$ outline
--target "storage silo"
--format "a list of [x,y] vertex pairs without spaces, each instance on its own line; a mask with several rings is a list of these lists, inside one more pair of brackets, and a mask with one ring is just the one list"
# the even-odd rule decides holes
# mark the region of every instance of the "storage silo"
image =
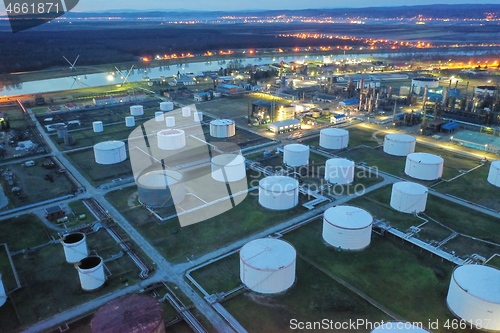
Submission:
[[346,129],[332,128],[325,129],[321,129],[320,134],[319,145],[324,148],[329,149],[342,149],[348,147],[349,137],[349,133]]
[[182,116],[185,117],[190,117],[191,115],[191,108],[189,107],[182,107]]
[[88,256],[88,250],[86,242],[86,235],[82,233],[73,233],[66,235],[61,238],[61,242],[63,246],[64,251],[66,260],[69,263],[76,263]]
[[245,178],[246,176],[245,158],[241,155],[237,154],[221,154],[223,155],[214,156],[211,160],[211,172],[212,178],[220,182],[232,182],[241,180]]
[[155,112],[155,121],[158,122],[163,122],[164,120],[164,113],[161,111],[157,111],[159,112]]
[[409,154],[414,153],[415,149],[416,142],[416,138],[410,135],[404,134],[387,134],[384,139],[383,150],[387,154],[395,156],[406,156]]
[[172,111],[174,109],[174,105],[173,102],[160,102],[160,110],[165,112]]
[[296,252],[293,246],[286,242],[281,240],[270,238],[263,238],[254,240],[244,245],[240,251],[240,278],[243,284],[253,291],[265,294],[273,294],[283,292],[292,286],[295,280],[296,260]]
[[56,129],[58,139],[62,139],[66,136],[68,135],[68,130],[67,125],[62,124],[58,124],[60,125],[56,125],[52,127]]
[[175,117],[171,116],[167,116],[165,119],[166,123],[166,126],[169,127],[175,127]]
[[309,146],[301,144],[289,144],[284,146],[283,153],[283,163],[288,166],[292,167],[296,167],[305,166],[309,164],[309,159],[310,151]]
[[435,180],[441,177],[443,173],[444,161],[441,157],[433,154],[425,153],[411,153],[406,157],[405,171],[404,169],[405,174],[413,178],[424,180]]
[[324,240],[331,246],[345,250],[360,250],[365,248],[370,244],[373,219],[370,213],[357,207],[349,206],[336,206],[325,211],[323,219],[323,228],[322,235]]
[[0,272],[0,307],[4,305],[6,303],[7,299],[7,297],[4,285],[3,286],[2,275]]
[[127,154],[126,150],[125,143],[121,141],[106,141],[97,144],[93,147],[95,159],[95,163],[106,165],[112,164],[116,164],[122,162],[127,158]]
[[473,325],[479,324],[483,330],[494,331],[500,331],[500,270],[489,266],[468,264],[456,268],[452,274],[447,297],[447,303],[448,307],[453,314],[459,318]]
[[102,132],[103,132],[104,128],[103,130],[103,122],[101,121],[94,121],[93,124],[93,130],[95,133]]
[[399,332],[422,333],[428,333],[430,332],[420,327],[408,322],[386,322],[371,331],[371,333],[382,333]]
[[259,181],[259,204],[268,209],[277,210],[285,210],[293,208],[298,204],[299,184],[297,180],[293,178],[285,176],[269,176]]
[[134,106],[130,106],[130,112],[131,116],[142,116],[144,113],[144,109],[142,105],[132,105]]
[[165,150],[175,150],[183,148],[186,144],[185,131],[178,129],[166,129],[158,132],[157,137],[158,148]]
[[185,188],[182,182],[184,176],[179,172],[171,170],[152,170],[144,173],[137,178],[136,182],[138,189],[139,201],[143,204],[154,208],[170,206],[183,200],[185,196]]
[[427,198],[428,194],[428,188],[420,184],[411,182],[398,182],[393,184],[390,202],[390,206],[398,211],[405,213],[419,213],[425,211]]
[[125,116],[125,121],[126,127],[135,127],[135,117],[133,116],[127,116],[126,118]]
[[500,160],[498,160],[491,163],[487,179],[488,182],[495,186],[500,187]]
[[104,263],[101,257],[97,256],[88,256],[80,261],[77,265],[77,269],[79,274],[81,288],[86,291],[90,291],[95,290],[102,286],[106,282],[106,277],[104,269]]
[[235,123],[233,120],[227,119],[217,119],[210,122],[210,135],[213,137],[220,138],[224,138],[231,137],[235,135]]
[[203,113],[201,112],[194,112],[193,116],[193,120],[196,122],[202,122],[203,120]]
[[69,134],[65,136],[64,135],[63,141],[64,139],[64,145],[69,146],[74,146],[76,144],[76,140],[74,136],[70,134]]
[[325,172],[324,179],[328,182],[332,184],[337,184],[344,185],[352,183],[354,180],[354,173],[355,165],[353,161],[347,159],[341,158],[333,158],[326,161],[325,166]]
[[154,298],[143,294],[129,294],[117,298],[107,303],[94,313],[90,326],[92,333],[113,333],[117,332],[124,333],[166,333],[165,325],[163,317],[163,310],[160,302]]

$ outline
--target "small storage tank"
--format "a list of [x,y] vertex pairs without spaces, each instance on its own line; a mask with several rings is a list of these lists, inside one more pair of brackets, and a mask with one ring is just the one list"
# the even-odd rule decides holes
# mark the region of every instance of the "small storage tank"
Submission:
[[63,141],[64,139],[64,145],[69,146],[74,146],[76,144],[76,140],[74,136],[70,134],[69,134],[65,136],[64,135]]
[[142,116],[144,113],[144,109],[142,105],[132,105],[134,106],[130,106],[130,112],[131,116]]
[[164,112],[172,111],[174,109],[174,105],[173,102],[160,102],[160,110]]
[[357,207],[349,206],[336,206],[325,211],[323,221],[323,228],[322,235],[324,240],[331,246],[345,250],[360,250],[365,248],[370,244],[373,219],[370,213]]
[[182,182],[184,176],[179,172],[171,170],[152,170],[144,173],[137,178],[136,182],[138,189],[139,201],[143,204],[154,208],[163,207],[174,205],[175,202],[181,202],[185,196],[185,188]]
[[387,134],[384,139],[383,151],[387,154],[395,156],[406,156],[409,154],[414,153],[415,149],[416,142],[416,138],[410,135],[404,134]]
[[88,250],[86,242],[86,238],[85,234],[81,233],[72,233],[62,237],[61,242],[63,246],[64,251],[66,260],[69,263],[76,263],[88,256]]
[[405,169],[404,173],[411,177],[422,180],[435,180],[442,177],[444,164],[444,160],[439,156],[433,154],[425,153],[412,153],[407,156],[406,160]]
[[127,154],[126,150],[125,143],[121,141],[106,141],[97,144],[93,147],[95,159],[95,163],[106,165],[112,164],[116,164],[122,162],[127,158]]
[[165,325],[163,317],[163,310],[160,302],[152,297],[142,294],[129,294],[117,298],[107,303],[95,312],[90,325],[92,333],[166,333]]
[[165,150],[175,150],[183,148],[186,144],[185,133],[183,130],[177,129],[166,129],[158,132],[157,135],[158,148]]
[[210,122],[210,135],[213,137],[220,138],[224,138],[231,137],[235,135],[235,122],[231,120],[227,119],[217,119]]
[[342,149],[347,147],[349,140],[349,133],[346,129],[332,128],[329,128],[320,130],[320,138],[319,145],[326,149]]
[[202,122],[203,120],[203,113],[201,112],[194,112],[193,116],[193,120],[196,122]]
[[81,286],[82,290],[89,291],[95,290],[102,286],[106,282],[106,277],[104,269],[104,263],[101,257],[97,256],[88,256],[80,261],[77,265]]
[[166,122],[166,126],[169,127],[175,127],[175,117],[171,116],[168,116],[165,118]]
[[309,159],[310,151],[309,146],[301,144],[289,144],[284,146],[283,153],[283,163],[288,166],[292,167],[296,167],[305,166],[309,164]]
[[135,117],[133,116],[127,116],[126,118],[125,116],[125,121],[126,127],[135,127]]
[[273,294],[283,292],[292,286],[295,280],[296,256],[296,252],[293,246],[286,242],[281,240],[271,238],[255,239],[243,246],[240,251],[240,278],[243,284],[253,291],[265,294]]
[[487,179],[488,182],[495,186],[500,187],[500,160],[498,160],[491,163]]
[[259,181],[259,204],[268,209],[277,210],[285,210],[293,208],[298,204],[299,184],[297,180],[293,178],[285,176],[269,176]]
[[55,128],[57,132],[57,136],[59,139],[63,139],[64,137],[68,135],[68,130],[67,125],[60,124],[52,127]]
[[161,111],[157,111],[159,112],[155,112],[155,121],[158,122],[163,122],[164,120],[164,113]]
[[3,286],[2,275],[0,272],[0,307],[4,305],[6,303],[7,299],[7,297],[4,285]]
[[371,333],[382,333],[399,332],[422,333],[429,333],[429,331],[414,325],[412,323],[406,322],[386,322],[378,327],[371,331]]
[[428,194],[428,189],[423,185],[411,182],[398,182],[393,184],[390,202],[390,206],[398,211],[405,213],[419,213],[425,211],[427,198]]
[[185,117],[190,117],[191,115],[191,108],[189,107],[182,107],[182,116]]
[[352,183],[354,180],[354,173],[355,165],[353,161],[347,159],[341,158],[333,158],[326,161],[325,166],[325,172],[324,179],[328,182],[332,184],[337,184],[344,185]]
[[447,304],[452,313],[463,320],[468,322],[474,325],[479,324],[483,330],[494,331],[500,331],[500,270],[489,266],[468,264],[456,268],[453,272],[449,287],[447,298]]
[[95,133],[102,132],[103,132],[104,128],[103,130],[103,122],[101,121],[94,121],[93,124],[93,130]]
[[220,182],[233,182],[241,180],[245,178],[246,176],[245,158],[241,155],[237,154],[225,154],[216,156],[211,159],[211,172],[212,178]]

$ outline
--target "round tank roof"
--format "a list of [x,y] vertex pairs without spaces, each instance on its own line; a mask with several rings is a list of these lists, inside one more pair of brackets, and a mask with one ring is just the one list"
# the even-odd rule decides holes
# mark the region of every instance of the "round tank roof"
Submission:
[[211,125],[229,125],[234,124],[234,121],[229,119],[215,119],[210,122]]
[[268,176],[259,181],[259,187],[267,191],[280,193],[285,192],[298,187],[299,183],[296,179],[286,176]]
[[94,149],[101,150],[113,150],[118,149],[126,145],[125,144],[125,143],[121,141],[107,141],[99,143],[95,145],[94,144]]
[[296,259],[296,252],[293,246],[286,242],[281,240],[270,238],[264,238],[262,239],[257,239],[250,242],[243,246],[240,251],[240,258],[245,264],[256,269],[263,270],[278,270],[293,263]]
[[384,137],[388,140],[400,142],[410,143],[416,141],[416,138],[413,136],[406,134],[388,134]]
[[301,152],[309,150],[309,147],[305,145],[301,144],[289,144],[285,146],[284,149],[289,150],[287,151]]
[[184,134],[184,131],[179,129],[165,129],[158,132],[157,135],[162,136],[170,136]]
[[428,192],[428,188],[420,184],[412,182],[398,182],[393,184],[393,188],[401,192],[408,194],[415,195],[424,194]]
[[373,218],[370,213],[360,208],[351,206],[338,206],[327,209],[324,214],[324,219],[330,224],[336,227],[347,229],[363,229],[368,227],[373,223]]
[[354,162],[350,160],[343,158],[331,158],[333,159],[329,159],[325,162],[329,165],[327,166],[347,167],[351,167],[354,166]]
[[453,273],[453,278],[459,287],[461,288],[469,294],[479,299],[493,303],[500,304],[500,270],[489,266],[468,264],[470,265],[464,265],[456,268]]
[[91,323],[91,331],[97,333],[105,333],[124,332],[128,333],[151,332],[157,332],[157,328],[161,325],[164,325],[163,320],[163,312],[161,304],[155,299],[145,295],[135,294],[131,294],[116,298],[103,306],[95,313]]
[[437,155],[432,154],[428,153],[422,153],[418,152],[420,153],[412,153],[407,155],[407,159],[417,162],[421,164],[440,164],[444,162],[443,158]]
[[428,82],[432,82],[439,81],[437,78],[429,77],[416,77],[418,78],[414,78],[413,80],[418,81]]
[[156,188],[163,188],[167,185],[171,185],[179,183],[183,177],[182,173],[176,171],[170,170],[154,170],[145,173],[139,176],[137,180],[138,184],[139,184],[143,187]]
[[492,162],[490,167],[497,169],[499,169],[500,171],[500,160],[497,160]]
[[245,160],[243,156],[236,154],[221,154],[223,155],[219,155],[212,158],[212,163],[216,165],[227,166],[235,166],[240,165],[245,162]]
[[347,130],[338,128],[326,128],[328,129],[323,129],[319,132],[322,134],[329,136],[344,136],[349,134],[349,132]]

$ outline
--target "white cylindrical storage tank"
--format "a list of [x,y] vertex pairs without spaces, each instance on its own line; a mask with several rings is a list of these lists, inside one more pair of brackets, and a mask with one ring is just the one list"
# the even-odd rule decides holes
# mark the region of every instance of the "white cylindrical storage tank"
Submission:
[[500,187],[500,160],[498,160],[491,163],[487,179],[488,182],[495,186]]
[[7,299],[7,297],[4,285],[3,286],[2,275],[0,272],[0,307],[4,305],[6,303]]
[[411,182],[398,182],[393,184],[390,202],[390,206],[395,209],[401,212],[406,213],[419,213],[425,211],[427,198],[428,194],[428,189],[423,185]]
[[166,118],[165,116],[166,126],[169,127],[175,127],[175,117],[171,116],[167,116]]
[[164,113],[161,111],[157,111],[159,112],[155,112],[155,121],[158,122],[163,122],[164,120]]
[[106,281],[106,277],[104,269],[104,264],[102,258],[95,256],[88,256],[80,261],[77,265],[81,286],[82,289],[86,291],[91,291],[97,289],[103,285]]
[[185,133],[183,130],[177,129],[166,129],[158,132],[157,135],[158,148],[165,150],[175,150],[183,148],[186,144]]
[[160,102],[160,110],[165,112],[172,111],[174,107],[173,102]]
[[144,109],[142,105],[132,105],[134,106],[130,106],[130,112],[131,116],[142,116],[144,113]]
[[458,317],[468,322],[472,325],[480,325],[482,330],[495,331],[500,331],[500,270],[489,266],[479,265],[464,265],[456,268],[453,272],[449,287],[447,298],[447,304],[450,310]]
[[295,280],[296,262],[296,252],[293,246],[286,242],[281,240],[271,238],[255,239],[243,246],[240,251],[240,278],[243,284],[253,291],[265,294],[273,294],[283,292],[292,286]]
[[211,159],[211,172],[212,178],[220,182],[232,182],[241,180],[246,177],[245,159],[242,155],[236,154],[224,154],[216,156]]
[[354,175],[355,165],[353,161],[347,159],[341,158],[333,158],[326,161],[325,166],[325,172],[324,179],[328,182],[332,184],[337,184],[344,185],[352,183],[354,180]]
[[135,127],[135,117],[133,116],[127,116],[126,118],[125,116],[125,121],[126,127]]
[[127,158],[127,154],[126,150],[125,143],[121,141],[107,141],[96,144],[93,148],[96,163],[106,165],[112,164],[116,164],[122,162]]
[[103,132],[103,122],[101,121],[94,121],[93,124],[93,130],[95,133],[102,132]]
[[417,94],[419,94],[423,92],[426,85],[429,89],[434,89],[438,87],[439,87],[439,82],[440,82],[438,78],[430,77],[420,77],[412,79],[412,83],[413,91]]
[[444,164],[444,160],[439,156],[433,154],[425,153],[412,153],[407,156],[406,160],[405,169],[405,174],[413,178],[424,180],[435,180],[442,177]]
[[193,120],[196,122],[202,122],[203,120],[203,113],[201,112],[194,112],[193,116]]
[[185,187],[183,181],[183,175],[179,172],[171,170],[153,170],[144,173],[137,178],[136,182],[138,190],[139,200],[142,204],[155,208],[162,207],[171,206],[182,201],[185,197]]
[[371,333],[382,333],[399,332],[422,333],[428,333],[430,332],[420,327],[408,322],[387,322],[377,327],[377,328],[371,331]]
[[293,178],[285,176],[269,176],[259,181],[259,204],[268,209],[277,210],[285,210],[293,208],[298,204],[299,184],[297,180]]
[[61,242],[63,246],[64,251],[66,260],[69,263],[76,263],[88,256],[88,250],[86,242],[86,238],[85,234],[81,233],[72,233],[62,237]]
[[384,139],[383,151],[387,154],[395,156],[406,156],[409,154],[414,153],[415,149],[416,142],[416,138],[410,135],[404,134],[387,134]]
[[331,246],[345,250],[360,250],[365,248],[370,244],[373,219],[370,213],[357,207],[349,206],[336,206],[325,211],[323,219],[323,228],[322,235],[324,240]]
[[191,115],[191,108],[189,107],[182,107],[182,116],[185,117],[190,117]]
[[309,159],[310,151],[309,146],[301,144],[289,144],[284,146],[283,153],[283,163],[288,166],[292,167],[296,167],[305,166],[309,164]]
[[225,138],[230,137],[235,135],[235,122],[229,119],[217,119],[210,122],[210,134],[212,137],[221,138]]
[[320,130],[320,136],[319,145],[324,148],[329,149],[342,149],[348,147],[349,137],[349,133],[347,130],[335,128],[328,128]]

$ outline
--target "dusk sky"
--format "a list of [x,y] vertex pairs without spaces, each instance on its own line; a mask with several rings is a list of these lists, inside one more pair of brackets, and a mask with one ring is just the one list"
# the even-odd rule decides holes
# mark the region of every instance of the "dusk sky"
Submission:
[[[380,0],[376,1],[370,0],[343,1],[333,0],[317,0],[313,1],[295,0],[289,0],[285,1],[275,0],[271,1],[267,0],[240,1],[230,0],[133,0],[108,0],[104,1],[100,0],[80,0],[79,4],[75,7],[74,11],[85,11],[108,10],[130,9],[141,10],[150,9],[173,10],[183,9],[194,10],[230,10],[253,9],[294,9],[317,8],[334,8],[388,6],[413,5],[424,5],[440,3],[445,4],[484,4],[486,1],[476,0],[443,0],[439,1],[433,0]],[[5,14],[5,8],[3,2],[0,2],[0,14]],[[487,1],[486,3],[493,3],[497,1]]]

